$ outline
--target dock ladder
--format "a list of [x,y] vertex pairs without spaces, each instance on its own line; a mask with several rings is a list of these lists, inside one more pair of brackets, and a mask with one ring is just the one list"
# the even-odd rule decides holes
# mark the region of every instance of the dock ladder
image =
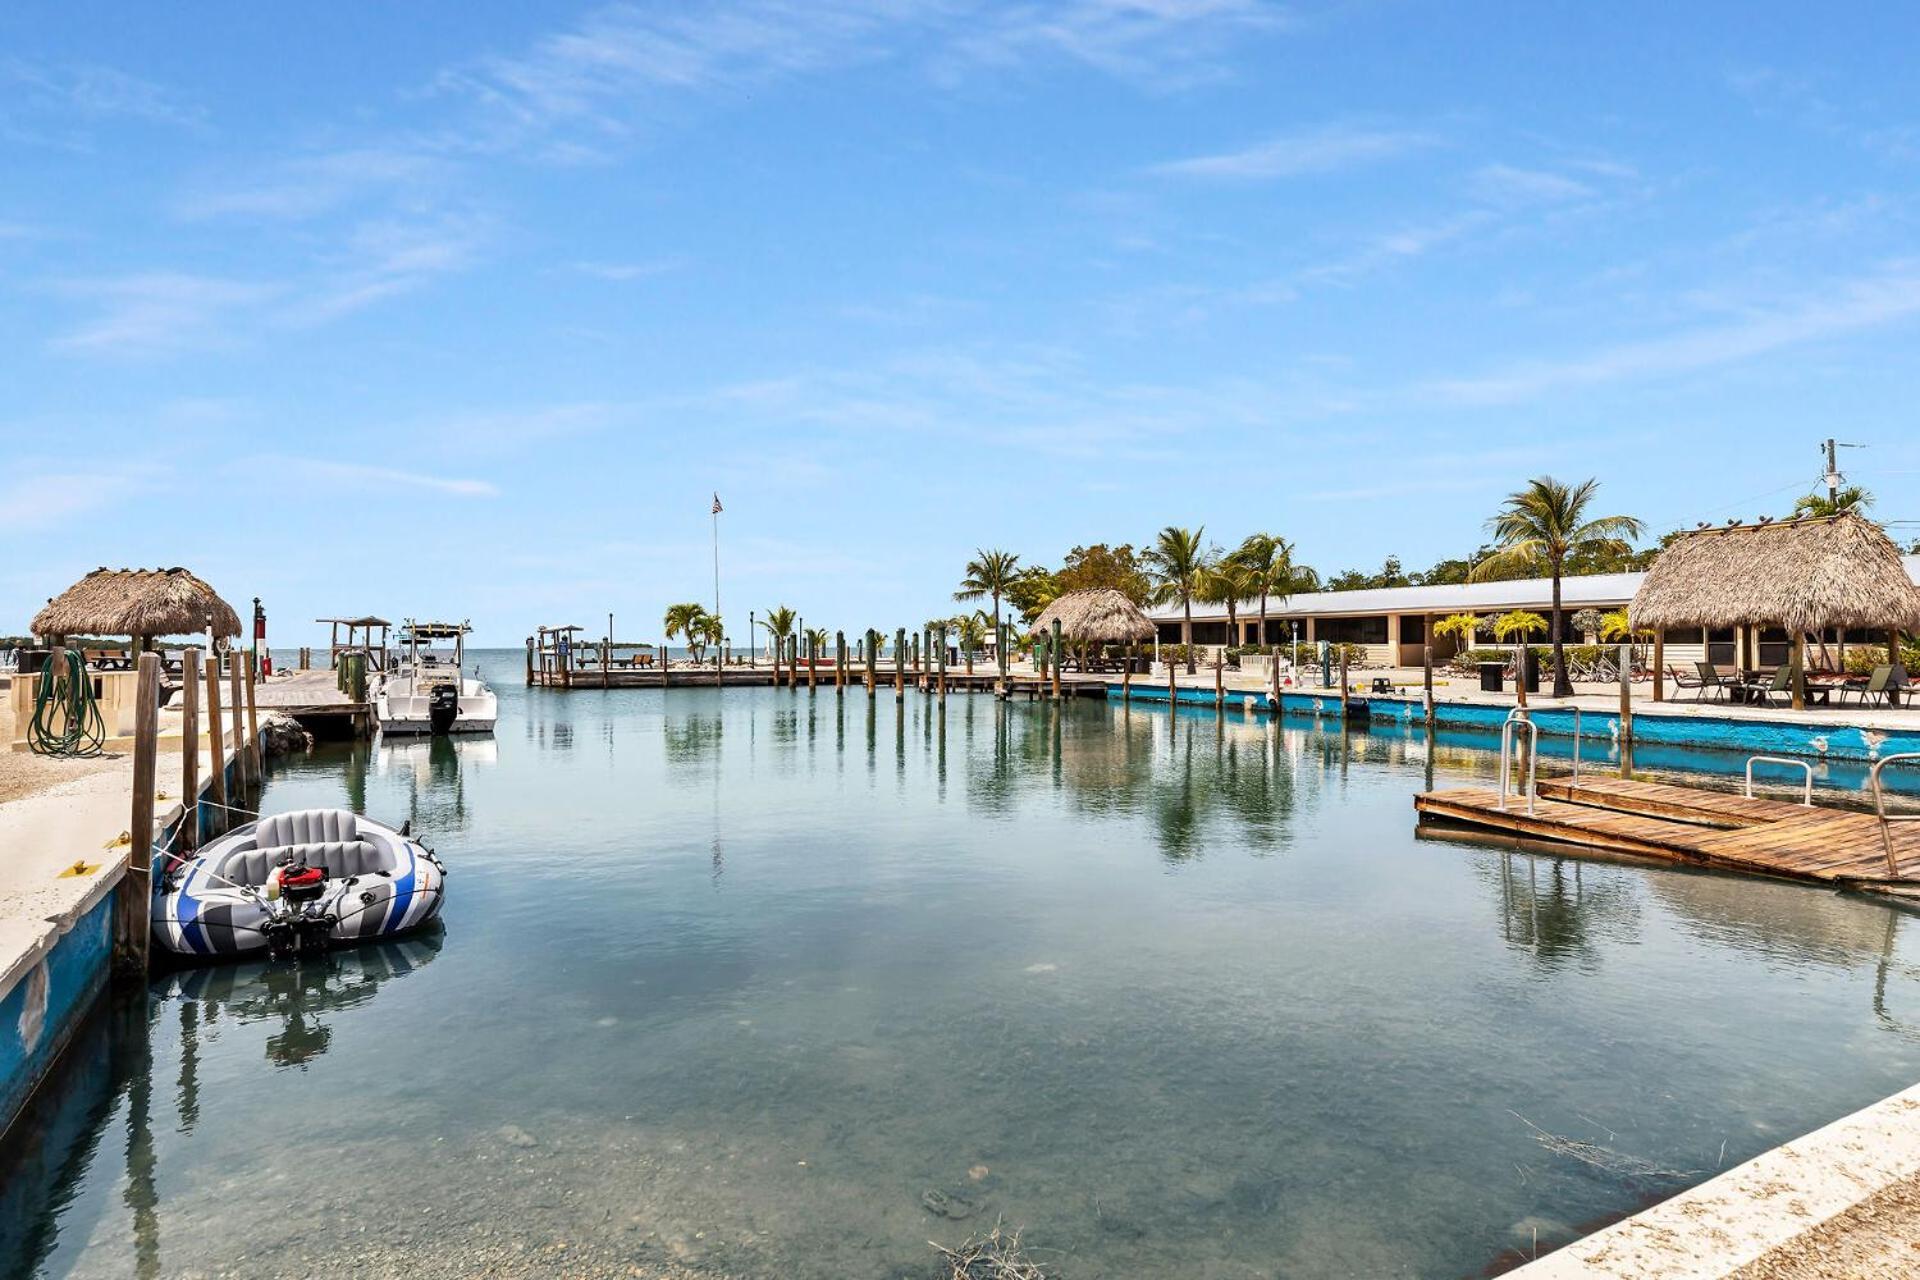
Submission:
[[1500,775],[1498,805],[1499,811],[1506,811],[1509,791],[1512,754],[1516,727],[1525,729],[1528,734],[1527,766],[1524,788],[1527,816],[1533,817],[1538,756],[1538,727],[1521,708],[1515,707],[1502,725],[1500,756]]
[[1880,827],[1889,876],[1896,878],[1900,875],[1892,834],[1892,823],[1920,821],[1920,814],[1903,814],[1891,815],[1887,813],[1881,778],[1882,770],[1890,764],[1905,762],[1920,762],[1920,751],[1889,755],[1877,761],[1870,772],[1869,781],[1874,799],[1875,811]]
[[1763,755],[1755,755],[1746,759],[1744,796],[1749,799],[1754,798],[1754,764],[1764,763],[1801,768],[1804,772],[1801,805],[1812,808],[1812,791],[1814,779],[1814,771],[1811,764],[1803,760]]

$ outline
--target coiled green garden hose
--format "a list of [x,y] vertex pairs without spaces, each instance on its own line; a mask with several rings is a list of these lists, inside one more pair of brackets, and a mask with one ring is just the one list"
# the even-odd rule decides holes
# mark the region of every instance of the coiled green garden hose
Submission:
[[28,736],[30,750],[37,754],[61,758],[82,758],[102,755],[105,731],[83,653],[71,648],[51,656],[38,675],[34,712]]

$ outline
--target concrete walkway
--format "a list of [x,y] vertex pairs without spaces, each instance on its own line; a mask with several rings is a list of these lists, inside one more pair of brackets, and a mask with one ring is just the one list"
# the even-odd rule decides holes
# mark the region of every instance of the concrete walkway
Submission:
[[[1905,1277],[1920,1274],[1920,1216],[1908,1191],[1920,1172],[1920,1086],[1915,1086],[1756,1158],[1705,1183],[1510,1273],[1531,1280],[1715,1280],[1725,1277]],[[1842,1253],[1853,1260],[1835,1266]]]

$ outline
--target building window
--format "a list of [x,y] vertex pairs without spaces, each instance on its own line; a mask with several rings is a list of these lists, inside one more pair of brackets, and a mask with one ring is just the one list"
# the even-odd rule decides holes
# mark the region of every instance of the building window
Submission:
[[1706,648],[1706,661],[1718,666],[1734,666],[1738,664],[1735,645],[1735,632],[1733,628],[1712,629],[1707,633]]
[[1662,642],[1667,645],[1701,645],[1705,643],[1704,629],[1697,627],[1666,628]]
[[1315,639],[1332,642],[1358,644],[1386,644],[1388,635],[1387,619],[1385,615],[1355,617],[1325,618],[1316,620]]
[[1424,615],[1402,615],[1400,621],[1400,643],[1405,644],[1424,644],[1426,639],[1426,620]]

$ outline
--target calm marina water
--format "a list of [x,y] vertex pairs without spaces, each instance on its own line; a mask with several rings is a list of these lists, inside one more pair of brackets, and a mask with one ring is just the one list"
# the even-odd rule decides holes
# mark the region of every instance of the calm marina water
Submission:
[[[1491,755],[1462,745],[1084,701],[1055,706],[780,690],[536,691],[517,686],[518,653],[486,657],[503,702],[496,740],[327,747],[270,778],[265,809],[344,804],[423,831],[451,869],[443,930],[294,970],[206,969],[157,978],[147,1008],[103,1009],[63,1078],[0,1164],[0,1273],[27,1275],[297,1274],[416,1258],[415,1275],[483,1269],[490,1246],[753,1276],[924,1276],[930,1238],[952,1242],[1003,1219],[1067,1277],[1472,1276],[1495,1271],[1907,1085],[1920,1075],[1920,949],[1913,921],[1884,906],[1795,885],[1515,853],[1413,837],[1412,791],[1494,772]],[[1569,1157],[1543,1134],[1595,1144],[1593,1160]]]

